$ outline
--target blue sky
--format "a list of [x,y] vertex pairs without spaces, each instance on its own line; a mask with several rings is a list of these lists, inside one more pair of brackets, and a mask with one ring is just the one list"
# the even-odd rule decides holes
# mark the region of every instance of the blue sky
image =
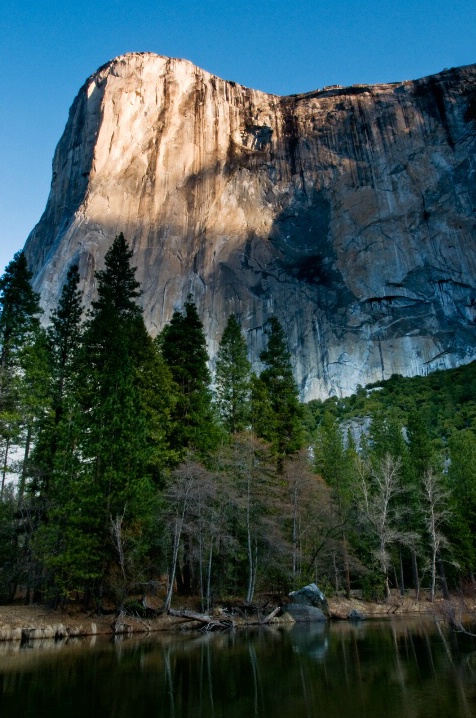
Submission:
[[416,78],[450,67],[476,62],[476,0],[290,0],[247,0],[155,1],[83,0],[2,0],[0,15],[0,273],[15,251],[20,249],[44,209],[49,189],[53,152],[63,130],[72,101],[85,79],[107,60],[129,51],[149,51],[164,55],[185,58],[216,75],[261,90],[281,94],[305,92],[330,84],[374,83]]

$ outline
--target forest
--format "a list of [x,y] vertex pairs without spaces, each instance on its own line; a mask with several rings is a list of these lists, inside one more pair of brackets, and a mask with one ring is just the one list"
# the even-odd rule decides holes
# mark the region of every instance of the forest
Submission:
[[57,307],[48,318],[43,317],[23,251],[16,254],[0,280],[0,601],[48,602],[53,606],[80,600],[86,607],[121,606],[148,591],[160,592],[166,611],[178,597],[194,596],[204,612],[217,603],[238,598],[248,605],[265,593],[286,593],[314,580],[327,594],[358,594],[369,600],[387,598],[392,590],[435,598],[437,592],[462,591],[473,586],[476,557],[476,364],[412,379],[397,377],[358,390],[353,396],[300,404],[284,329],[274,316],[266,324],[267,346],[260,355],[261,371],[253,373],[238,316],[231,315],[220,342],[212,381],[203,327],[192,296],[155,339],[147,333],[139,303],[140,291],[127,242],[121,233],[107,251],[104,269],[96,273],[97,298],[87,312],[83,309],[78,266],[70,266]]

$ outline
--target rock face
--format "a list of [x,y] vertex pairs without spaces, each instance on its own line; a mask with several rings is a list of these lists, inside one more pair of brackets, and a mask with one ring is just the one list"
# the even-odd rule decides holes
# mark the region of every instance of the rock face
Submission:
[[247,334],[251,358],[256,362],[264,343],[264,324],[274,312],[285,328],[294,359],[295,376],[304,399],[350,394],[358,385],[388,377],[393,373],[413,375],[470,361],[476,354],[476,65],[451,70],[417,81],[373,86],[331,87],[301,95],[280,97],[254,91],[208,74],[186,61],[147,54],[127,54],[108,63],[88,79],[75,100],[54,158],[51,191],[45,212],[28,239],[25,251],[47,314],[55,305],[69,265],[78,261],[88,304],[95,293],[94,276],[116,234],[122,231],[134,251],[146,323],[155,335],[192,292],[205,326],[213,356],[230,312],[237,313]]

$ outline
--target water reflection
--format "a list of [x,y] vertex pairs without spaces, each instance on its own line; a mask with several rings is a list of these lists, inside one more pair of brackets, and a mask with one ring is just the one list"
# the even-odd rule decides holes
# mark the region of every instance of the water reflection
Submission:
[[102,718],[139,718],[153,716],[159,718],[242,718],[252,716],[279,718],[302,716],[308,718],[398,718],[467,718],[476,715],[476,643],[467,638],[450,634],[430,621],[395,619],[391,621],[330,625],[321,624],[271,627],[261,631],[224,634],[200,634],[184,637],[159,635],[138,640],[113,641],[87,639],[62,642],[36,642],[20,649],[18,644],[0,644],[0,692],[2,717],[44,718],[98,716]]

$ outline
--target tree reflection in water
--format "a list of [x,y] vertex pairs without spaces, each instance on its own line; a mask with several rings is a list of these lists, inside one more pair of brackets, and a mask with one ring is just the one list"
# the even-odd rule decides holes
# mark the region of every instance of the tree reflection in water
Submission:
[[93,646],[87,641],[42,644],[33,642],[24,648],[12,644],[0,646],[0,698],[2,718],[47,718],[97,716],[103,718],[245,718],[289,718],[299,716],[310,718],[434,718],[468,718],[476,715],[475,640],[453,634],[425,619],[394,619],[378,622],[281,626],[253,632],[240,631],[219,635],[201,634],[190,636],[159,635],[140,639],[111,642],[99,639]]

